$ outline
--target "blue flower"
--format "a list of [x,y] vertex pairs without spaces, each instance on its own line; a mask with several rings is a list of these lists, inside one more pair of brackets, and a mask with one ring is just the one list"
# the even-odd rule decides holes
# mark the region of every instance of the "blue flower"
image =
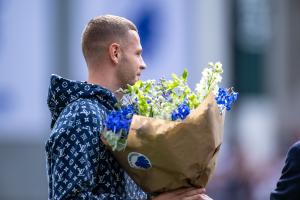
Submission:
[[190,109],[186,102],[185,102],[181,104],[180,104],[177,109],[176,109],[172,112],[171,117],[172,121],[176,121],[178,119],[184,120],[190,113]]
[[162,92],[162,96],[167,102],[171,102],[172,100],[171,93],[173,92],[169,91],[164,91]]
[[118,110],[110,112],[107,117],[106,122],[105,120],[105,125],[108,131],[112,131],[117,134],[126,133],[126,135],[128,134],[129,130],[133,115],[136,113],[134,105],[130,105],[123,107]]
[[218,96],[215,98],[219,108],[220,108],[222,112],[225,108],[227,111],[231,110],[233,103],[235,103],[238,97],[238,93],[233,91],[234,90],[230,89],[219,88],[218,92]]
[[[128,135],[133,115],[136,114],[149,117],[164,119],[175,121],[182,121],[190,114],[191,110],[199,106],[207,96],[211,92],[218,88],[218,84],[222,79],[221,75],[223,71],[221,63],[209,63],[209,67],[204,69],[200,83],[196,85],[195,91],[192,91],[187,84],[187,73],[186,69],[180,77],[175,74],[172,74],[172,80],[160,79],[159,83],[154,80],[139,81],[125,89],[120,90],[124,95],[118,105],[123,105],[119,110],[115,110],[108,114],[105,124],[107,131],[104,135],[110,145],[117,149],[121,149],[118,147],[126,147],[126,139]],[[233,91],[232,89],[219,88],[217,96],[215,99],[222,114],[223,111],[227,110],[231,110],[233,103],[237,101],[238,93]]]

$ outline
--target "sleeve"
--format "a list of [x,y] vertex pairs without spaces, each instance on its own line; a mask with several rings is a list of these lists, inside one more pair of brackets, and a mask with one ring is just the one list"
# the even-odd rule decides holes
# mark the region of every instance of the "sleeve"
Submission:
[[100,194],[95,192],[95,187],[99,187],[99,179],[97,174],[99,166],[99,156],[105,149],[100,140],[99,134],[103,129],[102,121],[103,116],[100,116],[86,105],[80,105],[73,109],[67,110],[65,115],[62,115],[59,120],[59,126],[55,128],[54,133],[55,137],[54,137],[51,150],[52,150],[51,173],[52,185],[50,189],[53,197],[52,199],[59,200],[110,200],[121,200],[124,198],[114,193],[110,193],[104,190]]
[[273,200],[283,200],[287,199],[291,200],[295,199],[300,199],[300,142],[297,142],[289,149],[285,163],[285,164],[282,170],[281,176],[278,182],[277,183],[276,189],[271,193],[270,199]]

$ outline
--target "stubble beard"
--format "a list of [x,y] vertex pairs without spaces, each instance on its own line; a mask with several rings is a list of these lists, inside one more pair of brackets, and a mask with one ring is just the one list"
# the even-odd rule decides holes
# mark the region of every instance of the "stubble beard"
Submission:
[[[128,62],[126,57],[123,57],[121,61],[122,65],[119,67],[121,67],[119,71],[119,77],[118,77],[121,82],[120,83],[122,84],[120,84],[123,89],[125,89],[129,86],[127,85],[134,85],[138,78],[137,78],[136,74],[131,73],[130,69],[131,69],[128,65]],[[127,68],[128,67],[128,70]]]

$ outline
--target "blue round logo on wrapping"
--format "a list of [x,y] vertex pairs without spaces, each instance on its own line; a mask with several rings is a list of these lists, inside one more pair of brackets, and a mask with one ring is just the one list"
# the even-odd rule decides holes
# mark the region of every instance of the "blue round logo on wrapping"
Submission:
[[133,168],[146,170],[151,168],[152,166],[150,161],[149,158],[148,158],[144,155],[140,153],[136,152],[130,152],[128,155],[128,161],[129,165]]

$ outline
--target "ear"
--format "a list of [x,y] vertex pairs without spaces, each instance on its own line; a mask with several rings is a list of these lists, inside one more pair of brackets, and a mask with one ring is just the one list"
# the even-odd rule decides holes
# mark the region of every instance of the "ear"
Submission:
[[111,60],[114,64],[118,64],[120,59],[121,53],[120,49],[120,45],[116,43],[112,43],[109,47],[109,56]]

